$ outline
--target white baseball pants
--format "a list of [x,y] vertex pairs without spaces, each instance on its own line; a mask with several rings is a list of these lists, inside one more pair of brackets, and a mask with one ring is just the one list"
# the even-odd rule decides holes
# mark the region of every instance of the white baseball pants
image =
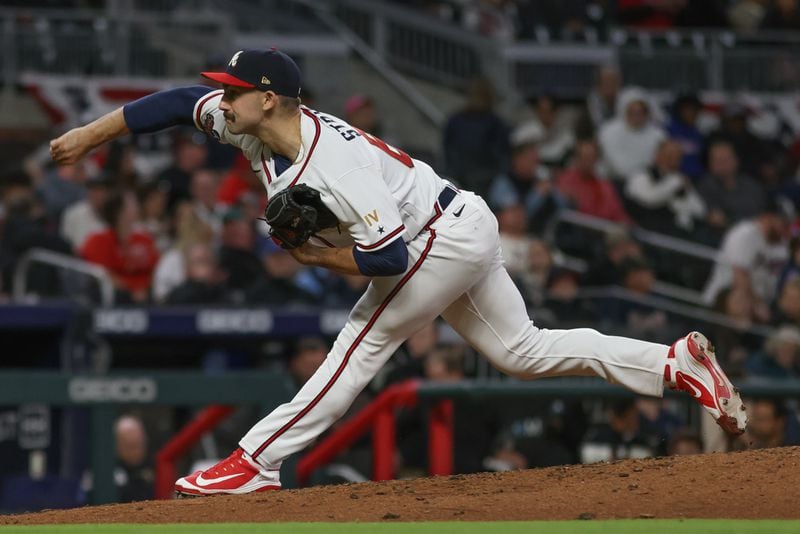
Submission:
[[668,346],[620,337],[605,336],[592,329],[550,330],[536,328],[529,317],[522,297],[503,266],[496,218],[481,198],[463,190],[439,217],[409,243],[409,267],[405,275],[375,278],[354,308],[325,361],[291,401],[280,406],[257,423],[240,441],[240,446],[260,464],[270,470],[278,469],[285,457],[304,448],[346,412],[357,395],[370,381],[406,338],[440,315],[472,346],[503,372],[524,379],[564,375],[599,376],[642,394],[657,396],[663,395],[663,376]]

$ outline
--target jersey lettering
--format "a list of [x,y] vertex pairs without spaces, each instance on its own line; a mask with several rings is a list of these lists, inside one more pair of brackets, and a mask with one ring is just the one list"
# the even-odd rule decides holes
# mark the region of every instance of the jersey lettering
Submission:
[[378,213],[376,208],[372,212],[365,215],[364,218],[368,226],[372,226],[372,221],[377,222],[375,223],[379,222],[379,218]]
[[394,159],[398,161],[407,167],[412,168],[414,167],[412,159],[403,151],[389,145],[377,137],[360,130],[359,131],[362,136],[372,145],[380,149]]

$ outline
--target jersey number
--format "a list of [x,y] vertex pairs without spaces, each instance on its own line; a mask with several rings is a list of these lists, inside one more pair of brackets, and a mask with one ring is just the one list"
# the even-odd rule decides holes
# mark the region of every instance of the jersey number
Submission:
[[378,148],[394,159],[398,161],[407,167],[412,168],[414,167],[413,162],[409,155],[403,151],[389,145],[379,138],[365,132],[359,130],[363,137],[372,145]]

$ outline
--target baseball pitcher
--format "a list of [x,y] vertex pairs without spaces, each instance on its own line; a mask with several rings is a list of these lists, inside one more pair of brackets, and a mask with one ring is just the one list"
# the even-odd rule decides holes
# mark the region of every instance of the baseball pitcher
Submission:
[[73,163],[99,145],[131,132],[152,132],[178,124],[191,124],[220,141],[240,147],[263,183],[269,200],[265,215],[276,239],[302,264],[372,277],[371,283],[350,314],[325,361],[294,398],[263,418],[241,439],[239,448],[212,468],[178,479],[175,491],[188,495],[239,494],[280,488],[279,469],[284,459],[307,446],[337,419],[407,337],[440,315],[467,341],[504,373],[524,379],[554,376],[599,376],[642,395],[662,396],[664,387],[686,391],[730,434],[743,433],[747,418],[741,399],[716,360],[712,344],[701,334],[693,331],[670,346],[602,334],[593,329],[549,330],[537,328],[528,316],[523,299],[503,266],[497,222],[484,200],[470,191],[460,190],[437,175],[430,166],[331,115],[302,106],[299,97],[301,75],[292,58],[273,48],[268,50],[240,50],[232,56],[225,71],[201,74],[222,84],[222,91],[200,86],[166,90],[137,100],[51,142],[52,158],[59,163]]

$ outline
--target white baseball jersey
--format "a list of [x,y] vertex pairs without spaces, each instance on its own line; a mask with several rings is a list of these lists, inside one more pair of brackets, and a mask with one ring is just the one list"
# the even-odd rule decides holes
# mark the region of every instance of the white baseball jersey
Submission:
[[326,229],[312,243],[341,247],[355,244],[362,251],[377,251],[399,237],[408,242],[419,233],[431,217],[431,210],[445,183],[427,164],[411,158],[403,152],[333,116],[301,106],[301,148],[292,166],[277,176],[270,149],[254,136],[228,133],[222,111],[218,108],[223,91],[213,91],[197,101],[194,114],[198,126],[221,141],[240,147],[262,182],[269,198],[277,192],[297,183],[304,183],[320,192],[321,199],[340,221],[341,233],[336,229]]
[[[481,197],[464,190],[439,197],[447,185],[429,166],[327,114],[301,107],[301,150],[292,165],[277,177],[270,150],[255,137],[227,133],[222,112],[218,110],[222,91],[208,93],[196,103],[194,116],[197,126],[222,141],[241,147],[270,195],[295,183],[304,183],[320,191],[322,199],[342,223],[342,234],[330,229],[322,236],[329,247],[355,245],[365,251],[377,250],[402,237],[408,245],[408,269],[401,275],[375,277],[349,316],[326,359],[291,402],[281,405],[256,424],[240,441],[241,448],[263,468],[262,474],[279,486],[278,469],[287,456],[306,447],[344,413],[356,397],[405,339],[441,315],[462,337],[504,372],[522,378],[565,375],[598,375],[643,394],[661,396],[668,346],[605,335],[591,329],[561,330],[539,330],[529,318],[523,299],[503,266],[496,218]],[[437,199],[447,198],[444,206]]]

